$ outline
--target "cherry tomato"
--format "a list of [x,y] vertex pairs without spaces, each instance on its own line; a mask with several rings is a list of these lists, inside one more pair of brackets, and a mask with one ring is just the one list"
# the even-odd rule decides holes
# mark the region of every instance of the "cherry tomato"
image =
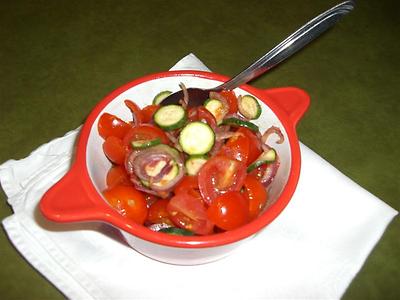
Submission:
[[185,192],[183,192],[176,195],[170,199],[167,209],[171,219],[176,226],[186,229],[200,235],[204,235],[211,234],[213,231],[214,224],[208,219],[207,215],[207,211],[205,206],[203,202],[199,199]]
[[245,135],[237,135],[228,139],[226,143],[221,149],[219,153],[219,154],[224,155],[230,158],[235,159],[242,162],[247,165],[248,156],[249,156],[250,147],[250,143],[249,138]]
[[119,118],[111,114],[107,113],[103,113],[100,118],[98,122],[98,131],[101,137],[105,139],[110,136],[115,136],[122,139],[131,127],[130,125]]
[[127,173],[124,167],[119,165],[113,165],[109,170],[107,173],[106,178],[106,186],[110,188],[119,184],[131,185],[131,182]]
[[244,163],[221,155],[210,158],[204,165],[203,165],[198,174],[198,179],[200,192],[205,202],[210,205],[214,199],[220,195],[229,191],[239,191],[243,184],[246,174],[246,169]]
[[129,149],[131,147],[131,143],[132,141],[143,140],[152,140],[158,138],[160,138],[162,143],[167,144],[169,143],[169,140],[167,136],[164,131],[157,127],[151,124],[139,124],[141,125],[134,126],[128,131],[123,140],[123,144]]
[[123,141],[119,138],[114,136],[110,136],[104,141],[103,146],[103,150],[108,159],[114,163],[120,165],[124,164],[126,152],[126,148],[123,143]]
[[199,189],[198,184],[198,177],[196,176],[184,176],[182,180],[176,185],[174,189],[174,193],[176,194],[192,189],[198,190]]
[[252,175],[248,175],[245,180],[242,191],[242,195],[248,200],[249,206],[249,215],[250,219],[255,219],[260,213],[264,207],[266,203],[267,199],[267,192],[265,188],[262,184],[256,177]]
[[227,100],[229,107],[228,115],[229,114],[233,114],[237,112],[238,110],[238,100],[234,91],[230,90],[224,90],[220,92],[219,93]]
[[207,215],[210,220],[217,226],[222,229],[227,230],[232,230],[237,228],[245,224],[249,221],[248,204],[247,200],[237,191],[232,191],[224,194],[216,198],[209,207],[207,211]]
[[141,110],[142,118],[142,122],[145,123],[149,123],[152,121],[153,117],[153,116],[156,111],[160,106],[158,105],[147,105]]
[[156,201],[149,207],[148,213],[147,220],[148,221],[153,224],[161,223],[168,224],[172,226],[174,224],[173,223],[170,219],[169,214],[167,210],[167,208],[169,201],[168,199],[160,199]]
[[217,126],[217,122],[215,118],[210,111],[209,111],[203,106],[196,106],[198,107],[193,107],[189,109],[188,113],[188,117],[189,121],[193,122],[194,121],[200,121],[205,122],[214,130]]
[[141,110],[138,105],[134,102],[130,100],[125,100],[124,102],[125,104],[130,110],[132,114],[133,118],[133,123],[136,125],[140,124],[143,122],[143,118]]
[[249,138],[249,151],[248,156],[247,165],[249,165],[253,162],[261,155],[262,151],[261,140],[249,129],[244,127],[240,127],[236,132],[241,133]]
[[110,205],[118,211],[121,215],[125,216],[130,219],[139,224],[143,224],[147,216],[148,210],[146,201],[144,195],[131,186],[125,185],[117,185],[113,187],[105,190],[103,193],[104,196]]

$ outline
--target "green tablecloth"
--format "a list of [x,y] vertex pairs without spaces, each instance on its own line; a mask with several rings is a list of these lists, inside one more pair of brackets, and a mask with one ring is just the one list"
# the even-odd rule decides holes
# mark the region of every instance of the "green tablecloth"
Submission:
[[[40,145],[79,126],[96,102],[115,88],[139,76],[168,69],[178,60],[190,52],[194,53],[216,72],[232,76],[312,17],[337,3],[333,1],[301,0],[273,1],[210,1],[27,1],[15,0],[1,3],[0,11],[0,163],[12,158],[23,158]],[[400,209],[400,169],[399,78],[399,24],[398,9],[392,0],[378,1],[359,1],[356,10],[346,17],[335,27],[307,48],[252,84],[264,88],[293,85],[305,89],[312,97],[311,107],[298,127],[300,140],[330,162],[349,177],[396,209]],[[344,299],[398,299],[400,295],[400,222],[397,217],[392,223],[345,294]],[[62,299],[62,295],[24,260],[13,247],[2,230],[0,234],[0,294],[3,299]],[[1,191],[0,212],[1,219],[11,214],[5,195]]]

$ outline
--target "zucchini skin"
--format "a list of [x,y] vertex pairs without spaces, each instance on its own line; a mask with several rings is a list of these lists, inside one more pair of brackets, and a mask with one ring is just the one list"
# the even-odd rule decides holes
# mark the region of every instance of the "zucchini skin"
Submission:
[[172,92],[167,90],[166,91],[162,91],[155,96],[152,102],[152,104],[159,105],[165,98],[171,94],[172,94]]
[[156,139],[145,141],[132,141],[131,144],[132,148],[135,149],[143,149],[161,144],[161,140],[160,138],[156,138]]
[[245,127],[255,132],[257,132],[259,131],[259,127],[256,125],[248,121],[242,120],[238,118],[232,117],[228,118],[227,118],[222,121],[222,124],[229,125],[236,127],[241,127],[239,126]]
[[258,119],[261,115],[262,110],[260,105],[257,99],[254,97],[250,95],[244,95],[243,97],[239,98],[238,105],[238,109],[241,114],[248,119],[253,120]]
[[[186,124],[187,120],[187,112],[182,106],[178,105],[171,104],[171,105],[162,106],[155,112],[153,117],[155,124],[161,128],[166,131],[170,131],[181,128]],[[171,114],[175,114],[174,118],[177,120],[169,120],[166,118],[171,118]]]

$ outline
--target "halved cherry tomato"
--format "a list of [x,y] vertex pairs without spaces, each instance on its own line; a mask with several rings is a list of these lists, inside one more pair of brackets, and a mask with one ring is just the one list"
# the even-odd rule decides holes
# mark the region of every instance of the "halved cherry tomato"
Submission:
[[132,114],[133,120],[133,124],[136,125],[141,124],[143,119],[141,110],[139,106],[134,102],[130,100],[125,100],[124,102],[125,104],[130,110]]
[[197,190],[199,189],[198,184],[198,177],[196,176],[184,176],[182,180],[176,185],[174,189],[174,193],[176,194],[187,191],[193,189]]
[[185,192],[183,192],[176,195],[170,199],[167,209],[171,219],[174,223],[178,227],[186,229],[200,235],[204,235],[211,234],[213,231],[214,224],[208,219],[207,215],[207,211],[205,206],[203,202],[199,199]]
[[106,184],[108,188],[110,188],[119,184],[123,184],[128,185],[132,184],[126,171],[124,167],[119,165],[113,165],[109,170],[107,173],[106,178]]
[[111,161],[116,164],[121,165],[124,163],[125,159],[126,152],[126,148],[123,143],[123,142],[120,138],[113,136],[109,136],[103,143],[103,150],[105,154],[108,158]]
[[242,193],[244,197],[248,200],[249,204],[249,215],[250,219],[255,219],[260,213],[264,207],[266,203],[267,199],[267,192],[265,188],[262,184],[256,177],[252,175],[248,175],[245,180],[243,186]]
[[168,224],[172,226],[174,224],[173,223],[170,219],[169,212],[168,214],[167,208],[169,201],[168,199],[160,199],[156,201],[149,207],[148,213],[147,220],[148,221],[153,224],[161,223]]
[[117,185],[109,189],[107,189],[102,193],[110,205],[118,211],[121,215],[125,216],[130,219],[139,224],[143,224],[147,216],[148,209],[146,201],[144,196],[141,192],[137,191],[134,187],[126,185]]
[[153,140],[157,138],[160,138],[162,143],[167,144],[169,143],[169,140],[167,136],[164,131],[157,127],[151,124],[139,124],[141,125],[134,126],[128,131],[123,140],[123,144],[130,149],[131,147],[131,143],[132,141],[143,140]]
[[156,111],[160,106],[158,105],[147,105],[141,110],[142,118],[142,122],[145,123],[149,123],[152,121],[153,117],[153,116]]
[[253,162],[261,155],[262,151],[261,140],[249,129],[244,127],[240,127],[236,132],[241,133],[249,138],[249,151],[247,163],[247,166],[251,164]]
[[206,202],[209,206],[216,197],[229,191],[239,191],[243,184],[246,174],[245,164],[234,159],[229,158],[225,156],[220,155],[211,158],[203,165],[198,174],[198,180],[200,192],[205,202]]
[[217,122],[215,118],[210,111],[209,111],[203,106],[197,106],[189,109],[188,113],[188,117],[189,121],[193,122],[194,121],[200,121],[205,122],[214,130],[217,126]]
[[210,220],[217,226],[222,229],[227,230],[232,230],[237,228],[245,224],[249,221],[248,204],[247,200],[237,191],[232,191],[224,194],[216,198],[209,207],[207,211],[207,215]]
[[219,154],[224,155],[230,158],[235,159],[242,162],[247,165],[247,162],[250,150],[250,143],[249,139],[246,135],[242,134],[244,135],[236,135],[228,139],[228,140],[225,145],[224,144],[219,152]]
[[105,139],[110,136],[115,136],[122,139],[131,127],[130,124],[127,123],[121,119],[111,114],[107,113],[103,113],[100,117],[99,121],[98,122],[98,131],[101,137]]
[[219,92],[227,101],[229,106],[229,109],[228,114],[233,114],[237,112],[238,110],[238,100],[234,91],[230,90],[221,90],[223,91]]

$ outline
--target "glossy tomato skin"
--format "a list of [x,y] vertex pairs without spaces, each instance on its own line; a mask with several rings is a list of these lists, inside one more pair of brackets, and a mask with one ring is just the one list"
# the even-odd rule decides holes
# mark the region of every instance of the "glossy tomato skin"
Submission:
[[113,165],[109,170],[107,173],[106,178],[106,184],[108,188],[121,184],[130,185],[132,184],[126,171],[124,167],[120,165]]
[[230,90],[221,90],[223,91],[219,92],[227,101],[229,106],[229,109],[228,114],[233,114],[237,112],[238,110],[238,100],[234,91]]
[[243,184],[246,174],[245,164],[241,162],[222,155],[218,155],[211,158],[203,165],[198,174],[198,183],[200,192],[205,202],[206,202],[209,206],[216,197],[229,191],[239,191]]
[[197,190],[199,189],[198,184],[198,178],[197,176],[193,176],[185,175],[180,182],[175,186],[174,191],[175,194],[178,194],[182,192],[185,192],[192,189]]
[[244,127],[238,127],[240,128],[236,131],[240,134],[242,134],[248,138],[249,142],[249,149],[247,162],[246,166],[250,165],[253,162],[261,155],[262,151],[262,147],[261,140],[260,138],[256,136],[256,134],[249,129]]
[[237,228],[247,223],[249,220],[248,204],[247,200],[243,197],[241,193],[236,191],[231,191],[217,197],[208,208],[207,213],[208,218],[218,227],[224,230],[232,230]]
[[105,190],[103,194],[106,199],[111,206],[116,209],[119,213],[128,218],[139,224],[143,224],[147,217],[148,210],[146,201],[144,195],[131,186],[121,184]]
[[213,233],[214,224],[208,219],[207,215],[207,211],[205,206],[202,200],[198,198],[193,196],[186,192],[183,192],[178,194],[171,198],[168,204],[167,209],[171,219],[175,225],[179,227],[200,235],[205,235]]
[[105,139],[110,136],[114,136],[119,138],[122,139],[129,130],[131,126],[127,123],[114,115],[107,113],[103,113],[99,119],[98,124],[98,131],[100,136],[104,139]]
[[162,223],[167,224],[172,226],[173,222],[171,221],[170,216],[167,210],[167,208],[169,201],[168,199],[160,199],[156,201],[149,207],[147,221],[151,223],[152,224],[157,224]]
[[247,175],[243,185],[242,194],[248,201],[249,205],[249,215],[250,219],[255,219],[260,214],[262,210],[265,206],[268,197],[266,189],[263,185],[255,176],[251,175]]
[[120,138],[113,136],[109,136],[103,143],[103,150],[108,159],[115,164],[121,165],[124,164],[126,152],[126,148],[123,143],[123,142]]
[[215,118],[210,111],[209,111],[203,106],[197,106],[189,109],[188,113],[188,117],[189,121],[193,122],[195,121],[199,121],[207,123],[213,130],[215,130],[217,126],[217,122]]
[[160,106],[159,105],[151,104],[153,105],[148,105],[144,107],[141,111],[142,117],[142,122],[144,123],[148,123],[152,122],[153,118],[153,116],[156,111]]
[[139,124],[139,125],[131,127],[131,128],[126,134],[123,140],[123,143],[126,147],[130,148],[131,147],[131,143],[132,141],[141,140],[152,140],[158,138],[160,138],[162,143],[167,144],[169,143],[169,140],[167,136],[164,131],[154,125],[150,124]]
[[242,162],[247,165],[250,149],[250,143],[249,138],[245,135],[238,134],[230,138],[229,138],[225,145],[223,145],[219,153],[220,155],[224,155],[228,157]]
[[125,100],[124,102],[127,107],[128,107],[132,114],[133,119],[133,123],[136,125],[141,124],[143,121],[142,113],[140,107],[134,102],[130,100]]

